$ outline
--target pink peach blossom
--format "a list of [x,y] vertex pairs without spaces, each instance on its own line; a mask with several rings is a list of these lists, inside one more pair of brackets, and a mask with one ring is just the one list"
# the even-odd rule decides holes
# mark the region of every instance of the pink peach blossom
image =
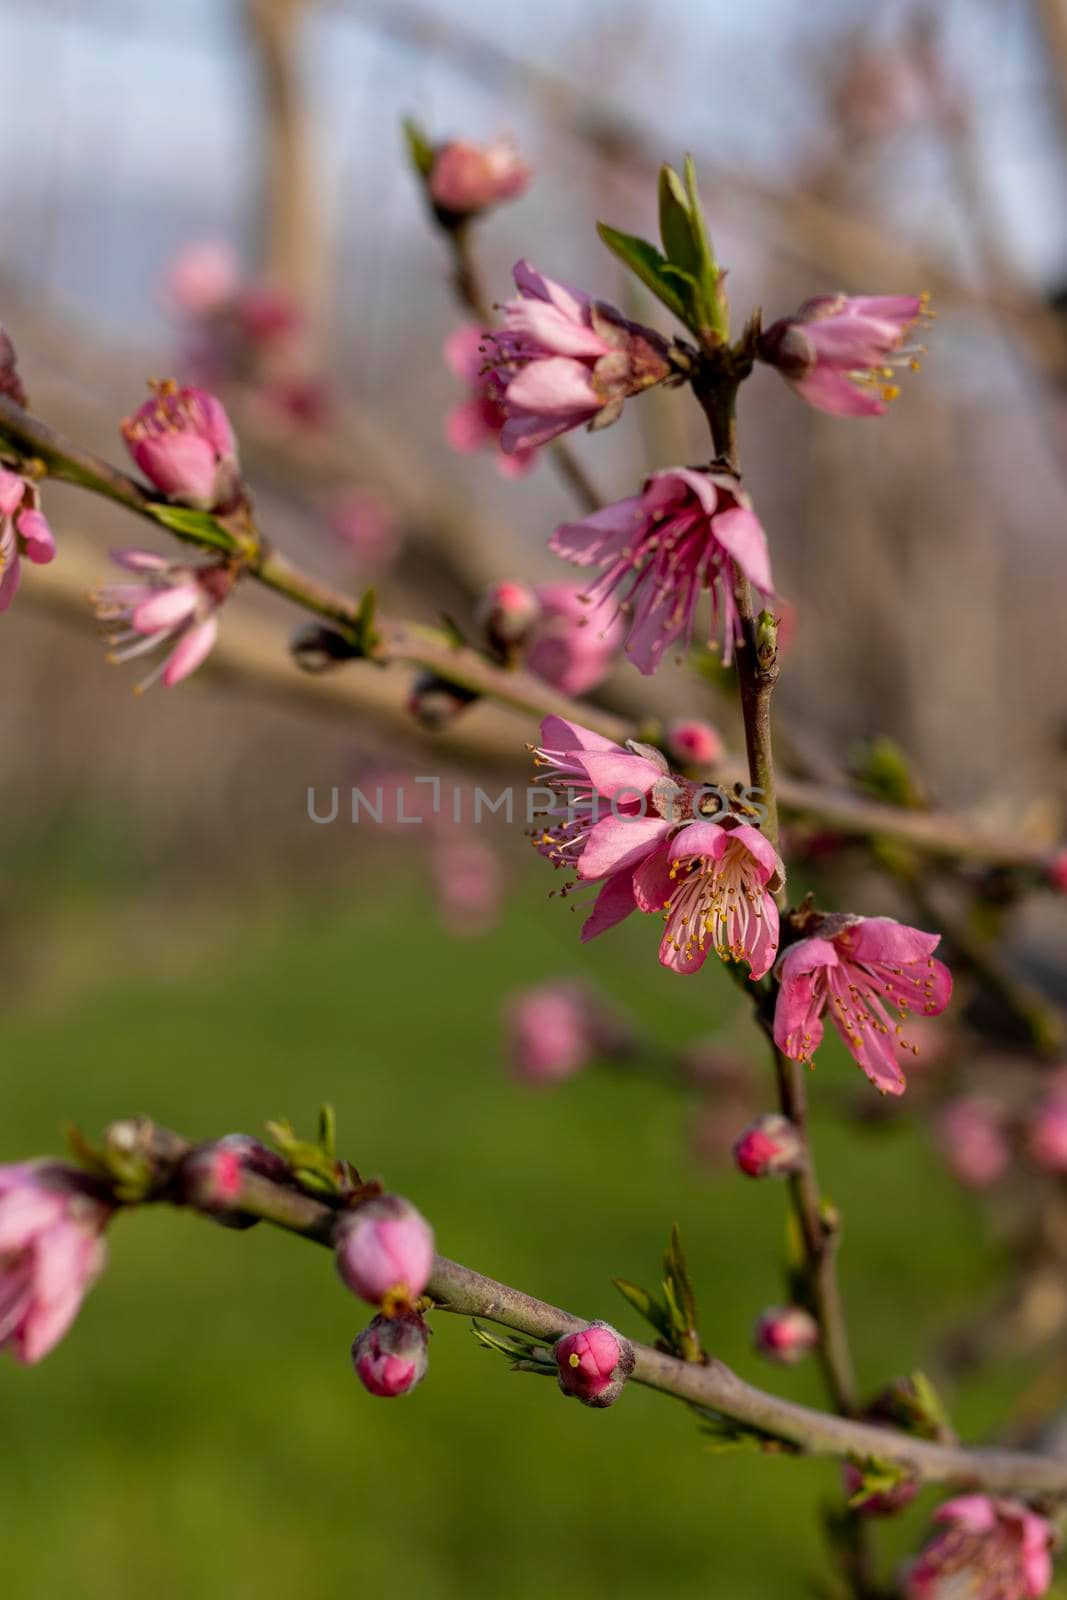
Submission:
[[469,217],[491,206],[519,197],[528,187],[532,174],[510,139],[499,139],[487,145],[481,145],[465,140],[447,141],[436,148],[428,182],[429,194],[435,206],[450,218]]
[[912,1048],[903,1029],[911,1012],[933,1017],[946,1009],[953,986],[949,970],[932,956],[941,938],[884,917],[824,916],[816,923],[814,934],[790,946],[779,963],[780,988],[774,1019],[774,1041],[790,1058],[809,1062],[823,1038],[823,1014],[827,1009],[846,1047],[874,1085],[884,1093],[901,1094],[907,1085],[896,1054]]
[[490,336],[471,324],[456,330],[444,343],[444,358],[451,372],[467,386],[469,396],[448,413],[445,423],[446,439],[451,448],[461,454],[475,453],[487,446],[495,451],[498,471],[506,478],[518,478],[528,473],[535,464],[537,453],[535,447],[522,447],[505,453],[501,441],[507,415],[501,400],[502,390],[490,367]]
[[907,1600],[1000,1600],[1034,1600],[1048,1592],[1052,1579],[1051,1547],[1054,1533],[1048,1520],[1021,1502],[975,1494],[958,1497],[940,1506],[934,1519],[944,1525],[909,1570],[906,1585]]
[[896,368],[917,368],[922,346],[903,343],[906,336],[927,314],[925,296],[850,297],[840,294],[811,299],[792,317],[782,319],[764,332],[759,343],[760,358],[777,368],[797,393],[815,408],[840,416],[880,416],[900,391],[890,380]]
[[106,1249],[102,1235],[113,1208],[85,1190],[80,1174],[43,1163],[0,1166],[0,1347],[9,1349],[17,1361],[32,1365],[47,1355],[69,1329],[87,1292],[105,1265]]
[[773,892],[784,880],[784,868],[772,844],[759,830],[747,825],[725,827],[710,821],[693,820],[672,839],[666,851],[651,857],[634,872],[634,895],[641,910],[664,914],[666,926],[660,949],[660,963],[686,975],[700,969],[711,949],[723,960],[748,962],[753,980],[763,977],[774,964],[778,946],[779,918]]
[[619,418],[625,398],[671,376],[666,342],[652,330],[626,320],[618,310],[540,274],[529,262],[519,261],[513,270],[518,296],[504,305],[505,329],[486,336],[496,390],[507,417],[500,437],[506,453],[542,445],[566,431],[587,424],[602,427]]
[[196,671],[212,650],[218,635],[217,612],[231,591],[235,580],[235,569],[222,561],[188,566],[143,549],[113,550],[112,559],[132,576],[129,581],[103,585],[93,597],[98,619],[119,630],[108,636],[110,662],[120,664],[141,656],[164,644],[169,648],[165,657],[138,686],[139,693],[161,678],[166,687],[175,686]]
[[220,511],[231,510],[240,498],[241,484],[236,441],[224,408],[215,397],[203,389],[182,387],[169,380],[153,385],[154,395],[120,425],[124,440],[139,469],[169,499],[203,510]]
[[697,604],[705,590],[710,595],[711,617],[709,644],[722,637],[724,662],[730,662],[734,643],[742,634],[734,593],[735,565],[763,597],[771,597],[773,588],[765,533],[737,479],[730,474],[677,468],[651,474],[640,494],[601,509],[580,522],[560,525],[550,541],[552,550],[577,565],[600,567],[600,577],[589,587],[590,598],[599,603],[611,601],[627,619],[627,652],[643,674],[654,672],[676,640],[688,647],[695,629]]
[[51,563],[55,554],[55,542],[50,526],[39,508],[39,492],[34,482],[18,473],[0,467],[0,612],[8,611],[15,597],[21,580],[21,561],[23,556],[32,563],[40,565]]

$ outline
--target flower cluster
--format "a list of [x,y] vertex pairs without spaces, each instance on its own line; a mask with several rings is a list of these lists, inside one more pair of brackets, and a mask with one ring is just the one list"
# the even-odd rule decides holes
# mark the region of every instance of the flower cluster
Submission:
[[539,852],[559,867],[575,870],[577,884],[600,884],[594,909],[582,928],[583,941],[595,937],[639,910],[665,919],[659,960],[680,973],[697,971],[712,949],[724,959],[747,962],[754,978],[762,978],[774,963],[778,941],[778,913],[773,894],[783,881],[783,867],[772,845],[760,831],[727,813],[722,823],[705,819],[723,814],[723,793],[670,772],[662,754],[648,746],[621,746],[559,717],[544,720],[535,760],[554,803],[534,841]]

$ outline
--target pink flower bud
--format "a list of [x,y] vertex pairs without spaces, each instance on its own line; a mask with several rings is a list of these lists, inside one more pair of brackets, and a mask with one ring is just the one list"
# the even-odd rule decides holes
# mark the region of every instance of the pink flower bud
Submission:
[[540,616],[540,604],[534,590],[509,580],[492,584],[485,592],[478,608],[477,620],[491,649],[498,655],[507,656],[512,648],[524,641]]
[[428,1368],[427,1347],[430,1331],[423,1318],[417,1314],[406,1314],[394,1317],[378,1316],[357,1337],[352,1347],[352,1360],[355,1371],[368,1392],[379,1397],[392,1398],[407,1393],[421,1382]]
[[760,1315],[754,1331],[754,1342],[756,1350],[769,1359],[783,1365],[795,1365],[819,1344],[819,1328],[813,1317],[804,1308],[793,1306],[786,1308],[769,1308]]
[[891,1488],[866,1494],[858,1500],[853,1499],[861,1490],[864,1480],[862,1471],[851,1462],[845,1462],[842,1469],[843,1487],[852,1509],[864,1515],[877,1516],[891,1516],[906,1508],[916,1497],[919,1485],[915,1479],[903,1478]]
[[184,1201],[225,1227],[236,1229],[253,1227],[259,1218],[234,1206],[240,1193],[244,1172],[251,1172],[285,1184],[291,1181],[290,1169],[282,1157],[248,1135],[235,1133],[194,1150],[184,1161],[181,1168],[181,1191]]
[[235,437],[223,406],[212,394],[198,388],[180,388],[171,379],[153,386],[155,395],[120,425],[124,440],[139,469],[167,498],[201,510],[224,511],[232,509],[240,499],[241,485]]
[[1060,893],[1067,893],[1067,848],[1063,848],[1054,855],[1048,865],[1048,879],[1052,888]]
[[410,1203],[401,1197],[389,1195],[365,1204],[339,1225],[335,1257],[342,1279],[352,1291],[373,1304],[411,1305],[423,1293],[432,1271],[435,1239],[430,1225]]
[[510,141],[502,139],[485,146],[462,140],[448,141],[437,148],[429,178],[429,194],[443,221],[455,221],[475,214],[491,206],[520,196],[529,184],[531,173]]
[[678,765],[685,766],[706,766],[718,760],[723,753],[724,747],[722,739],[716,729],[710,724],[697,719],[675,721],[667,731],[666,744],[667,752]]
[[760,1118],[743,1132],[733,1146],[734,1160],[740,1171],[753,1178],[787,1176],[797,1171],[802,1161],[802,1143],[798,1129],[789,1119],[777,1114],[769,1114]]
[[618,1332],[605,1322],[595,1321],[579,1332],[560,1338],[555,1347],[559,1387],[564,1394],[578,1399],[584,1404],[597,1408],[604,1408],[614,1403],[634,1369],[635,1355],[631,1345]]

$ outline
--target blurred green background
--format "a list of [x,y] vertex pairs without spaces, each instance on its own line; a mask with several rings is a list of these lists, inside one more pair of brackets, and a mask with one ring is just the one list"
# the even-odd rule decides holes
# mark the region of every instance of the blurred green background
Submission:
[[[418,1393],[393,1403],[367,1397],[350,1372],[347,1347],[368,1314],[342,1287],[326,1254],[263,1228],[237,1235],[187,1215],[148,1211],[116,1220],[111,1263],[68,1340],[38,1369],[0,1368],[6,1446],[0,1459],[4,1578],[26,1600],[74,1594],[87,1600],[232,1600],[294,1593],[315,1600],[347,1590],[438,1597],[648,1596],[673,1592],[755,1597],[801,1592],[804,1574],[822,1563],[815,1507],[837,1487],[831,1464],[707,1452],[691,1415],[668,1399],[634,1388],[612,1412],[592,1413],[478,1348],[466,1321],[436,1317],[430,1375]],[[699,1290],[706,1344],[749,1378],[811,1402],[820,1398],[816,1371],[767,1368],[747,1346],[760,1307],[779,1300],[783,1191],[700,1169],[689,1154],[686,1097],[659,1084],[601,1069],[545,1095],[513,1085],[499,1060],[498,1005],[513,988],[579,965],[662,1038],[679,1044],[736,1014],[737,992],[719,969],[686,983],[656,966],[654,932],[642,918],[580,952],[574,920],[533,871],[516,886],[505,921],[484,939],[461,941],[441,932],[416,871],[398,875],[395,859],[359,860],[326,891],[242,894],[236,908],[137,879],[133,845],[116,840],[44,894],[31,847],[10,862],[23,963],[7,996],[9,1072],[0,1156],[58,1149],[63,1116],[94,1132],[110,1118],[143,1110],[197,1138],[288,1115],[310,1130],[320,1100],[335,1102],[344,1152],[419,1203],[448,1254],[578,1312],[641,1330],[608,1281],[613,1273],[653,1282],[670,1223],[679,1221]],[[841,1265],[862,1378],[869,1387],[925,1361],[937,1332],[951,1326],[990,1275],[971,1210],[918,1137],[897,1124],[867,1133],[816,1117],[825,1186],[848,1218]],[[956,1415],[977,1436],[1021,1381],[1017,1372],[985,1377]],[[817,1109],[856,1069],[830,1049],[811,1084]],[[929,1498],[890,1533],[890,1554],[920,1537]]]

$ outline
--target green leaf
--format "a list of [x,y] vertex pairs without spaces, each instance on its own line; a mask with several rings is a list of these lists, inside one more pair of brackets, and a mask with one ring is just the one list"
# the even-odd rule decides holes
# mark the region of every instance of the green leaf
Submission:
[[424,131],[414,118],[405,117],[402,124],[410,159],[417,174],[424,179],[428,178],[434,164],[434,150],[432,145]]
[[616,1277],[611,1280],[619,1292],[658,1333],[665,1338],[670,1338],[671,1322],[669,1308],[648,1291],[624,1279]]
[[684,1320],[678,1329],[683,1332],[696,1329],[697,1320],[697,1306],[677,1224],[673,1224],[665,1264],[668,1284],[672,1295]]
[[660,170],[659,189],[659,222],[661,239],[665,256],[671,265],[682,269],[694,279],[700,268],[699,254],[695,242],[689,203],[682,183],[674,169],[665,164]]
[[544,1342],[516,1332],[485,1328],[476,1320],[472,1320],[472,1331],[482,1347],[502,1356],[509,1362],[514,1370],[530,1371],[548,1376],[554,1376],[557,1370],[553,1352]]
[[152,501],[145,508],[153,518],[170,531],[189,542],[234,554],[238,548],[237,542],[213,514],[196,509]]
[[799,1453],[795,1445],[772,1434],[709,1410],[699,1409],[700,1428],[707,1441],[707,1449],[714,1454],[742,1451],[758,1451],[770,1453]]
[[319,1143],[323,1153],[331,1160],[336,1159],[336,1115],[334,1107],[330,1103],[325,1103],[320,1107],[319,1118]]
[[377,598],[375,589],[371,586],[362,594],[355,621],[355,629],[358,647],[365,655],[371,654],[378,641],[378,637],[374,628],[374,619],[376,614]]
[[654,245],[638,237],[621,232],[603,223],[597,223],[597,230],[602,242],[683,324],[689,325],[689,309],[671,276],[665,269],[669,266],[667,260]]

